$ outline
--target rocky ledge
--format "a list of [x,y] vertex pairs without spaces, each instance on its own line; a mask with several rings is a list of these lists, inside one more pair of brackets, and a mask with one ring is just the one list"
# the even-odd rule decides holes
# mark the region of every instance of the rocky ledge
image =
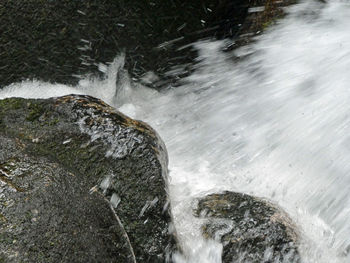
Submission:
[[172,237],[168,232],[168,224],[170,220],[165,180],[167,173],[167,153],[163,143],[154,130],[144,123],[130,119],[99,100],[91,97],[71,95],[63,97],[41,100],[14,98],[0,100],[0,262],[165,262],[173,245]]

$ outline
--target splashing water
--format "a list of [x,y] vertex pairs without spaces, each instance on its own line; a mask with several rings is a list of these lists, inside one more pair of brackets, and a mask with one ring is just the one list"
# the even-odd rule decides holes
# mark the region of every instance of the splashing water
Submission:
[[123,56],[118,57],[108,68],[101,66],[107,75],[104,80],[83,80],[75,87],[31,81],[11,85],[0,91],[0,98],[15,96],[41,98],[63,95],[71,93],[86,94],[101,98],[132,117],[149,122],[160,134],[168,148],[170,159],[170,194],[175,225],[183,250],[183,255],[175,255],[176,262],[221,262],[222,246],[214,241],[204,241],[199,234],[200,220],[192,218],[191,201],[195,196],[223,190],[231,190],[268,198],[282,206],[292,217],[302,232],[302,243],[301,252],[305,262],[350,262],[350,256],[350,133],[350,75],[347,71],[350,67],[350,2],[334,0],[326,4],[313,1],[305,1],[288,9],[289,15],[258,38],[253,44],[239,49],[230,54],[221,52],[225,43],[221,41],[203,41],[195,44],[199,54],[195,72],[184,80],[184,85],[158,92],[128,81],[127,73],[122,70],[124,62]]

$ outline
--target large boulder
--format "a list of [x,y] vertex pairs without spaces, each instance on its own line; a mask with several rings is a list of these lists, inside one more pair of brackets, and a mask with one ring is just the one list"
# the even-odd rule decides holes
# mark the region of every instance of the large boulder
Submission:
[[298,245],[298,235],[292,222],[286,214],[278,207],[264,200],[249,195],[232,192],[225,192],[221,194],[212,194],[198,200],[198,204],[195,210],[195,215],[204,218],[205,222],[202,227],[203,235],[208,239],[214,239],[223,243],[223,252],[222,259],[224,263],[233,262],[286,262],[291,263],[300,261],[297,245]]
[[0,262],[165,262],[173,243],[172,237],[168,232],[169,214],[165,180],[167,173],[167,153],[163,143],[154,130],[144,123],[130,119],[99,100],[91,97],[70,95],[64,97],[41,100],[14,98],[0,100]]

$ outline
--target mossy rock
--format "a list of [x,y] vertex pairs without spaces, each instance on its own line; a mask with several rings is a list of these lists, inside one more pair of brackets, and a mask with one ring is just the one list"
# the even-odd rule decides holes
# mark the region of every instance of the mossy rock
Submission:
[[154,130],[143,122],[132,120],[101,101],[92,97],[71,95],[64,97],[38,100],[15,98],[0,100],[1,126],[0,139],[0,258],[5,262],[135,262],[165,262],[174,244],[173,237],[167,232],[170,219],[166,189],[167,165],[167,154],[164,144]]
[[212,194],[198,200],[198,205],[195,211],[195,216],[204,218],[205,222],[202,228],[203,235],[208,239],[214,239],[223,243],[223,252],[222,259],[224,263],[233,262],[252,262],[256,263],[265,262],[300,262],[300,258],[298,250],[298,235],[295,227],[291,220],[286,213],[276,206],[264,200],[249,195],[232,192],[225,192],[220,194]]

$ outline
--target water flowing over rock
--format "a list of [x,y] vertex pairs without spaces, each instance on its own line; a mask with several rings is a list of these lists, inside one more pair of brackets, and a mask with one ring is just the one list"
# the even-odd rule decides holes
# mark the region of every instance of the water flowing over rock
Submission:
[[221,194],[212,194],[198,200],[198,206],[195,210],[196,216],[205,218],[205,222],[202,228],[203,233],[206,238],[211,238],[222,242],[223,246],[223,252],[222,259],[224,263],[233,262],[300,262],[300,259],[297,247],[298,241],[298,236],[293,224],[286,214],[280,209],[264,200],[244,194],[232,192],[225,192]]
[[39,100],[16,98],[0,100],[0,262],[165,262],[173,242],[168,230],[169,216],[165,179],[167,172],[167,153],[163,143],[154,130],[144,123],[130,119],[99,100],[91,97],[70,95],[63,97]]

